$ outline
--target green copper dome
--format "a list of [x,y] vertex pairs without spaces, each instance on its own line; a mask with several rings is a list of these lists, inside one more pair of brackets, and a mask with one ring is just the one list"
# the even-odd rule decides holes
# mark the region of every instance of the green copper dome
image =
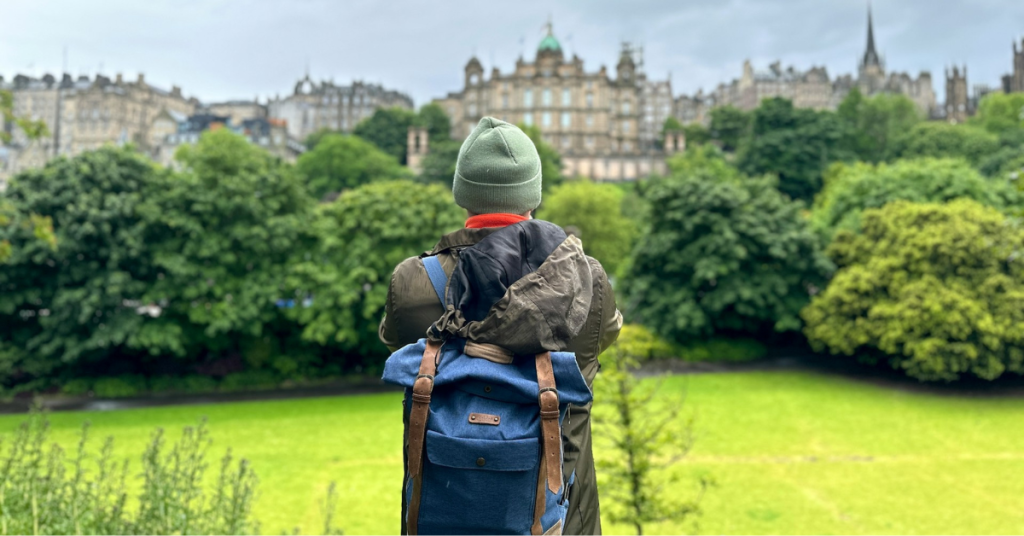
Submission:
[[549,34],[541,41],[538,47],[538,51],[560,51],[561,49],[560,44],[554,36]]

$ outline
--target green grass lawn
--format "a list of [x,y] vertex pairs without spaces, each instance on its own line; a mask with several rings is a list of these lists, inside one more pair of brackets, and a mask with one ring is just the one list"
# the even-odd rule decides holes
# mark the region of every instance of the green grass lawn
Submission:
[[[1024,533],[1024,398],[973,398],[901,392],[834,377],[800,372],[755,372],[673,377],[665,383],[666,391],[686,391],[688,407],[697,415],[695,446],[689,458],[675,469],[691,483],[697,475],[710,475],[717,483],[706,496],[696,530],[703,533],[851,533]],[[70,446],[83,419],[92,421],[95,436],[115,435],[117,453],[138,457],[156,425],[175,431],[207,415],[214,440],[213,454],[219,457],[226,446],[252,461],[261,481],[256,513],[265,534],[299,526],[310,533],[319,530],[319,505],[330,480],[338,481],[339,505],[336,522],[348,534],[398,532],[401,473],[401,396],[393,394],[99,412],[51,414],[56,439]],[[0,432],[9,433],[23,417],[0,416]],[[649,533],[670,533],[694,530],[687,526],[651,526]],[[627,527],[605,525],[605,533],[628,533]]]

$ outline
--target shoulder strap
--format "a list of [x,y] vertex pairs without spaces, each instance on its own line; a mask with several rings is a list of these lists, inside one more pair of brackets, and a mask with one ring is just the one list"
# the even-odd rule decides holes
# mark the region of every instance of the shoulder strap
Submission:
[[447,285],[447,277],[439,261],[436,256],[430,256],[421,259],[433,287],[437,295],[443,306],[446,305],[445,293]]

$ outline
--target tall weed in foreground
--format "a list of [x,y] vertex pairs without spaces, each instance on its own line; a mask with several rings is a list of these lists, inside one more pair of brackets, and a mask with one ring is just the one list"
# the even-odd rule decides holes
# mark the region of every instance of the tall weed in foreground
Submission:
[[637,340],[626,338],[618,343],[602,356],[602,370],[594,382],[595,400],[593,419],[595,427],[594,438],[598,455],[596,462],[602,494],[602,508],[610,521],[630,525],[641,536],[646,525],[666,521],[682,522],[699,516],[699,504],[705,491],[713,482],[704,476],[693,484],[694,495],[683,493],[688,483],[683,483],[668,469],[688,453],[692,445],[692,419],[682,414],[683,400],[665,395],[659,396],[661,380],[639,381],[632,372],[639,367],[639,357],[648,353]]
[[45,414],[36,412],[20,426],[12,439],[0,445],[0,534],[253,534],[259,527],[250,514],[258,479],[245,459],[235,462],[229,450],[221,460],[219,477],[213,486],[204,486],[204,476],[209,466],[205,458],[210,440],[204,421],[195,427],[186,427],[178,441],[168,447],[161,430],[156,431],[142,458],[142,489],[137,499],[138,509],[126,509],[129,497],[126,487],[130,462],[115,463],[112,438],[107,438],[97,454],[89,450],[89,423],[83,425],[75,453],[70,459],[58,444],[48,444],[50,426]]

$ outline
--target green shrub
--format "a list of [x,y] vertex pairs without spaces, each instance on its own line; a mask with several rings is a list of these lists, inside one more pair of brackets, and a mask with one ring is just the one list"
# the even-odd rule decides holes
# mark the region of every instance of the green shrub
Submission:
[[826,289],[815,297],[802,313],[806,323],[805,334],[814,348],[872,361],[885,360],[908,375],[923,380],[956,380],[965,374],[991,380],[1007,372],[1024,374],[1024,230],[998,211],[963,198],[946,204],[916,204],[900,201],[864,211],[861,234],[841,230],[827,251],[840,268]]
[[766,357],[767,349],[765,345],[753,339],[737,338],[713,338],[707,341],[696,342],[678,347],[677,357],[683,361],[698,362],[741,362],[757,360]]
[[266,370],[251,370],[226,375],[220,383],[220,390],[225,391],[268,390],[278,387],[280,383],[280,379],[274,372]]
[[615,353],[627,355],[639,363],[654,360],[659,360],[675,358],[679,355],[677,346],[664,340],[642,325],[634,324],[628,324],[623,326],[615,343]]
[[61,388],[61,392],[68,395],[84,395],[91,392],[93,380],[88,378],[75,378],[64,383]]
[[[116,462],[112,438],[107,438],[98,454],[91,449],[88,424],[84,425],[77,448],[70,459],[58,444],[49,445],[49,424],[44,414],[36,414],[20,426],[12,440],[4,443],[6,449],[0,451],[0,534],[255,534],[258,527],[250,515],[258,480],[246,460],[234,461],[229,450],[221,460],[218,478],[208,480],[206,454],[211,441],[204,424],[185,428],[179,441],[168,446],[161,430],[157,430],[142,457],[141,473],[132,473],[129,460]],[[138,486],[127,483],[132,474],[141,481]],[[131,490],[137,490],[138,495],[130,499]]]
[[93,383],[92,390],[94,395],[99,398],[120,398],[136,396],[147,391],[146,379],[142,376],[134,375],[122,375],[122,376],[103,378],[98,379]]

